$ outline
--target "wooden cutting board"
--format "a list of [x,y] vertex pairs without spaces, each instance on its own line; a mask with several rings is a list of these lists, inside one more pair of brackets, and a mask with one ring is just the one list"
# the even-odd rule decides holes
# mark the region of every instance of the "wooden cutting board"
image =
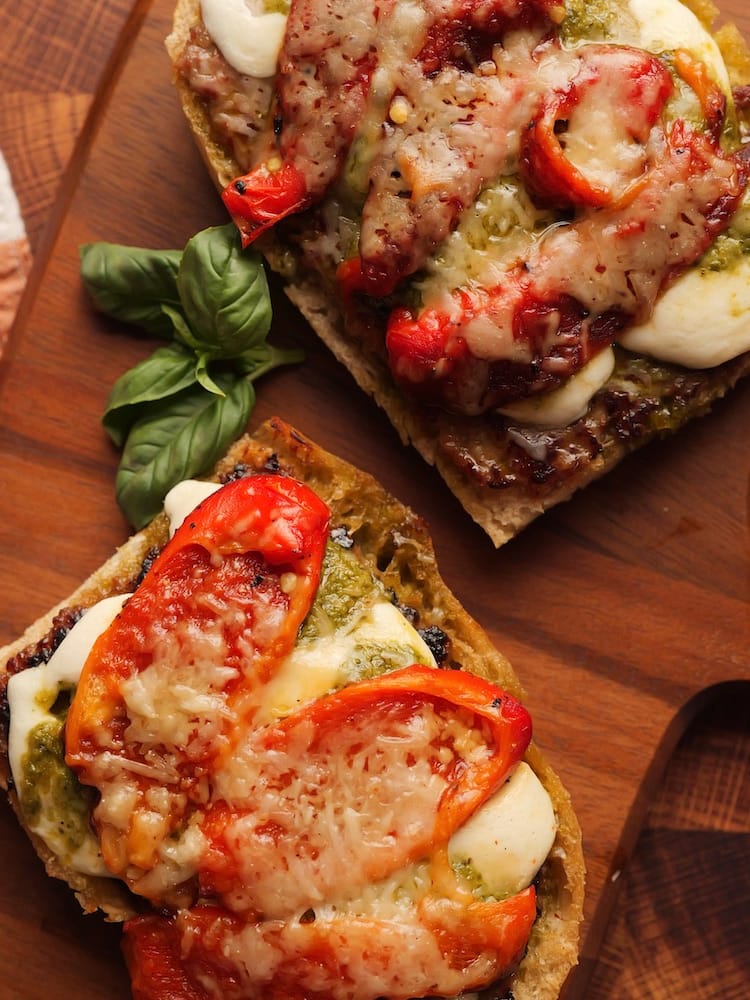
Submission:
[[[584,832],[589,875],[582,963],[566,994],[581,997],[649,802],[673,749],[691,719],[711,699],[747,699],[750,677],[750,589],[748,527],[750,499],[750,384],[743,386],[671,441],[650,446],[574,500],[550,513],[498,552],[471,522],[431,470],[399,441],[389,424],[315,338],[277,289],[274,338],[305,347],[306,362],[265,378],[250,426],[277,412],[329,449],[369,470],[428,520],[446,581],[513,662],[527,689],[537,738],[571,791]],[[128,531],[112,497],[117,456],[101,432],[99,421],[113,379],[154,347],[92,313],[78,279],[78,245],[94,240],[179,248],[197,229],[226,220],[178,109],[162,42],[170,24],[171,0],[137,3],[64,183],[2,371],[0,402],[0,576],[0,645],[63,597],[125,538]],[[49,995],[124,998],[130,995],[118,952],[118,931],[92,918],[81,919],[66,890],[46,878],[5,812],[0,885],[0,995],[28,1000]],[[750,37],[750,17],[739,0],[723,5]]]

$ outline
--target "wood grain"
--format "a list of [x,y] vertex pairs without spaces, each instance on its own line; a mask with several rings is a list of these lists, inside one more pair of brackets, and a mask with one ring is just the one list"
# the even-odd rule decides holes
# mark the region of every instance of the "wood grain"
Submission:
[[[436,475],[403,447],[383,417],[357,390],[277,291],[274,338],[304,347],[306,364],[274,374],[262,383],[253,424],[277,411],[333,451],[367,468],[428,519],[447,581],[513,662],[526,685],[537,738],[571,790],[584,829],[589,875],[586,933],[580,968],[569,985],[568,998],[583,996],[599,956],[630,978],[590,981],[591,996],[667,998],[700,981],[699,996],[738,996],[734,967],[713,969],[721,992],[706,992],[706,981],[685,975],[685,953],[672,947],[689,936],[682,903],[694,875],[681,864],[684,840],[668,863],[655,800],[665,767],[692,720],[719,698],[726,682],[740,682],[743,698],[750,682],[750,585],[748,539],[750,393],[747,384],[675,438],[635,455],[603,481],[538,522],[498,553],[465,516]],[[5,584],[0,610],[0,643],[11,638],[99,564],[128,532],[111,495],[115,460],[98,423],[113,378],[151,349],[127,330],[93,315],[78,282],[77,248],[82,241],[102,239],[156,246],[180,246],[195,230],[225,219],[176,106],[162,45],[170,14],[170,0],[134,5],[122,3],[90,5],[93,23],[103,24],[110,5],[118,25],[102,78],[89,66],[87,80],[98,80],[94,118],[74,125],[80,138],[49,219],[36,222],[38,261],[9,353],[2,362],[0,406],[0,576]],[[0,848],[7,862],[0,877],[0,934],[15,947],[0,951],[0,982],[11,982],[24,1000],[50,995],[50,975],[30,971],[29,958],[42,950],[54,972],[55,996],[125,997],[129,994],[117,952],[117,935],[94,918],[79,918],[64,888],[44,878],[7,809],[0,812]],[[747,886],[733,876],[748,842],[747,814],[719,805],[724,779],[692,762],[716,808],[677,813],[673,828],[682,833],[720,816],[720,836],[731,835],[731,849],[716,849],[720,863],[691,919],[693,930],[710,920],[733,946],[747,920]],[[604,933],[623,884],[648,928],[600,951]],[[723,713],[704,733],[740,733],[714,755],[710,735],[708,760],[728,758],[741,776],[747,776],[746,726],[725,726]],[[45,100],[64,94],[64,106],[80,115],[88,99],[80,70],[67,66]],[[66,23],[58,17],[54,65],[67,36],[68,58],[85,60],[85,49]],[[750,37],[750,17],[740,0],[722,5]],[[663,902],[675,887],[678,910],[639,902],[651,886]],[[668,972],[652,972],[637,949],[644,940],[651,956],[664,955]],[[72,147],[63,132],[53,144],[51,175]],[[739,906],[724,909],[719,891],[728,883],[737,888]],[[682,803],[690,779],[681,779],[672,797]]]
[[619,903],[592,975],[586,1000],[642,1000],[678,996],[709,998],[745,997],[750,979],[750,952],[746,945],[750,919],[749,837],[750,823],[750,692],[733,684],[688,730],[669,763],[623,882]]
[[10,166],[32,249],[37,247],[56,200],[63,173],[71,158],[73,146],[82,133],[85,117],[94,95],[101,86],[116,44],[133,6],[132,0],[79,0],[71,5],[48,2],[29,4],[7,3],[0,6],[0,36],[2,47],[0,65],[0,141]]

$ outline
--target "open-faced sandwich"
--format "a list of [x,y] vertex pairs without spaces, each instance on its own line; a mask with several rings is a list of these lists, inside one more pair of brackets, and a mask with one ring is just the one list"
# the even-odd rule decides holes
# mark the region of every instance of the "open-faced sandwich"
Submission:
[[0,768],[15,808],[50,874],[68,881],[86,910],[102,909],[109,919],[124,922],[124,947],[136,1000],[363,1000],[461,996],[553,1000],[576,959],[584,880],[580,832],[566,792],[531,740],[531,721],[516,674],[439,578],[426,526],[368,476],[320,449],[280,420],[272,420],[233,446],[211,482],[182,483],[168,495],[164,514],[130,540],[67,601],[1,653]]
[[708,0],[256,0],[179,0],[168,45],[183,108],[246,244],[255,240],[312,326],[387,413],[403,439],[415,445],[499,546],[541,512],[606,471],[636,447],[702,413],[750,369],[750,218],[747,195],[750,58],[735,27],[710,32],[717,11]]

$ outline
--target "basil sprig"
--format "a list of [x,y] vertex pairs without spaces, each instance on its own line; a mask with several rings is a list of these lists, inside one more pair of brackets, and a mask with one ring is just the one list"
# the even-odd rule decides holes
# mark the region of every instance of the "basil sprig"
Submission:
[[121,508],[134,527],[141,528],[161,509],[166,492],[180,480],[206,473],[245,428],[255,402],[254,380],[278,366],[301,360],[301,352],[276,348],[267,342],[272,317],[269,293],[262,261],[255,251],[244,251],[234,224],[202,230],[180,250],[152,250],[99,242],[80,247],[81,276],[98,310],[142,329],[146,334],[170,341],[124,374],[114,384],[101,422],[122,455],[116,479],[116,497]]

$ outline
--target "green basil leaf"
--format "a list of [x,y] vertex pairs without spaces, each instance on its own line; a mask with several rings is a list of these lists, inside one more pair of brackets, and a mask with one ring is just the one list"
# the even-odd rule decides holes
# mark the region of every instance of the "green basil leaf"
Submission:
[[266,338],[271,325],[271,308],[269,292],[262,260],[258,252],[242,250],[240,237],[233,223],[201,231],[185,245],[177,277],[177,286],[191,336],[184,341],[196,351],[221,359],[236,358]]
[[182,252],[177,250],[152,250],[101,242],[80,246],[81,273],[84,284],[98,309],[114,318],[137,325],[150,334],[168,339],[174,337],[171,317],[162,307],[171,304],[179,310],[180,306],[177,278]]
[[166,493],[178,482],[207,472],[235,439],[244,431],[255,400],[254,388],[248,380],[224,373],[218,378],[225,395],[210,394],[197,385],[155,405],[138,419],[131,429],[125,446],[116,480],[116,495],[121,508],[136,529],[143,527],[161,510]]
[[103,426],[116,446],[122,447],[131,426],[144,408],[157,401],[167,399],[192,385],[196,380],[194,356],[179,344],[171,344],[157,349],[152,355],[123,374],[115,383],[111,391],[102,420]]
[[195,376],[200,385],[207,391],[219,395],[224,395],[222,388],[216,383],[209,373],[208,366],[211,359],[205,354],[200,354],[195,365]]

